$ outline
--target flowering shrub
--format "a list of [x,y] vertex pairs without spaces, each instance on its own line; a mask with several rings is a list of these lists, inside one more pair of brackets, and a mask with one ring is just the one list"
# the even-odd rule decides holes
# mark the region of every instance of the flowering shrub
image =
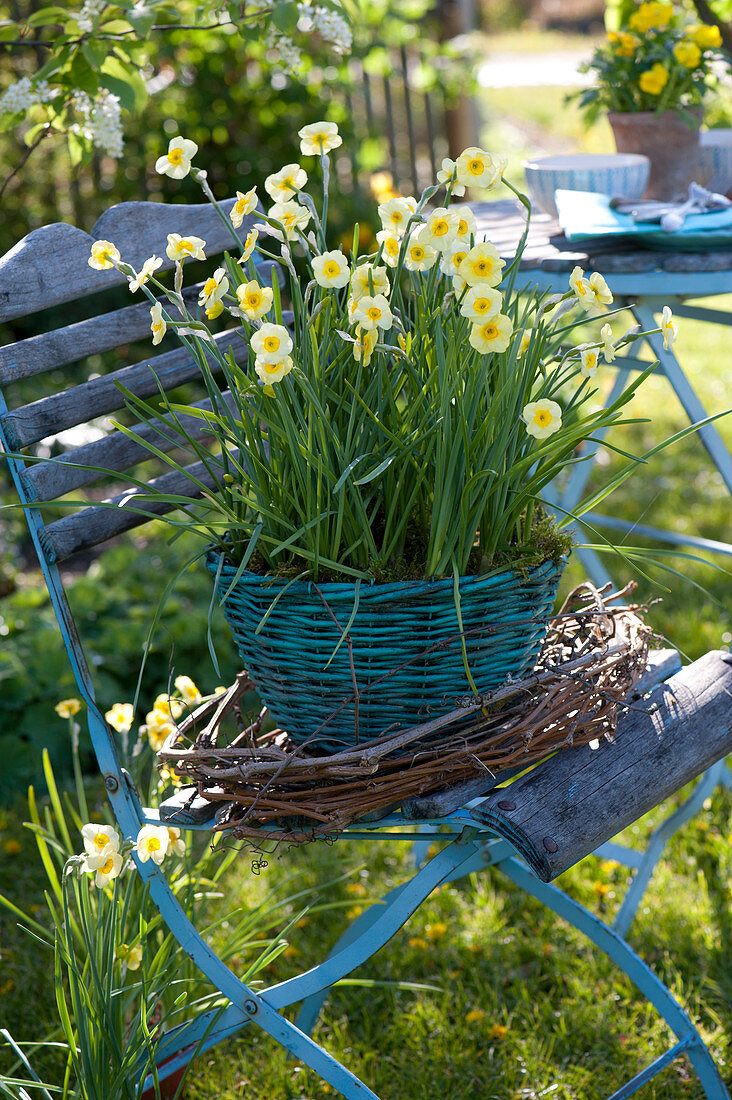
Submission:
[[627,112],[681,110],[699,106],[713,82],[712,63],[720,57],[721,35],[717,26],[687,22],[686,13],[676,12],[672,3],[661,0],[647,0],[639,4],[619,30],[610,32],[605,43],[597,48],[592,58],[581,70],[595,73],[596,85],[578,94],[579,105],[584,108],[589,122],[594,120],[601,111]]
[[[295,161],[264,181],[272,205],[242,241],[236,227],[257,211],[257,190],[239,191],[228,221],[240,256],[227,255],[200,290],[199,305],[207,321],[191,315],[182,297],[184,262],[190,257],[205,258],[205,240],[170,233],[166,251],[176,268],[174,289],[167,289],[154,277],[159,258],[150,256],[139,273],[123,260],[113,242],[95,241],[89,263],[94,268],[118,267],[151,301],[151,332],[155,345],[173,330],[197,360],[214,404],[210,411],[161,402],[183,446],[208,465],[217,482],[187,527],[225,550],[235,562],[258,561],[260,568],[313,576],[374,577],[406,568],[423,577],[488,570],[507,560],[521,563],[537,556],[537,510],[544,487],[578,458],[577,448],[595,433],[622,421],[622,410],[647,372],[635,379],[608,409],[598,408],[593,381],[601,357],[608,363],[635,332],[616,339],[608,322],[595,342],[565,345],[577,323],[607,312],[613,298],[601,273],[574,269],[566,292],[551,297],[518,284],[518,268],[526,237],[508,268],[492,243],[478,239],[473,210],[452,200],[467,188],[493,188],[502,182],[506,161],[475,147],[441,166],[440,179],[419,197],[393,195],[380,204],[376,249],[361,255],[356,224],[350,254],[330,247],[326,234],[331,152],[342,144],[336,125],[323,122],[300,130],[302,156],[318,156],[323,183],[320,212],[307,189],[311,170]],[[209,324],[224,314],[235,317],[253,367],[246,372],[214,342]],[[195,143],[176,137],[156,163],[159,172],[186,174],[196,153]],[[278,279],[261,286],[254,263],[254,248],[284,275],[292,315],[284,313]],[[218,452],[190,438],[179,418],[180,412],[205,420]],[[207,357],[214,356],[233,398],[233,410],[223,403]],[[128,404],[142,420],[153,421],[149,404],[127,395]],[[669,312],[662,329],[668,343],[676,334]],[[205,172],[191,170],[213,203]],[[503,181],[529,212],[529,200]],[[440,206],[428,205],[440,191]]]

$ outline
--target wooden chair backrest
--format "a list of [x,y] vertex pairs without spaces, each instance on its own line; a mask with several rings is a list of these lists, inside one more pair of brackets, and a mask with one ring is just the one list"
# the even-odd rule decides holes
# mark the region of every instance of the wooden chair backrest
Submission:
[[[196,487],[185,473],[174,471],[108,422],[107,417],[125,408],[118,381],[140,398],[154,398],[161,385],[167,391],[186,384],[186,403],[209,407],[198,366],[170,330],[158,347],[151,345],[150,302],[139,290],[134,298],[125,291],[127,278],[115,269],[99,272],[88,265],[92,242],[101,239],[114,242],[124,260],[138,270],[152,253],[163,258],[162,272],[175,266],[165,255],[168,233],[194,234],[205,239],[207,260],[233,247],[234,240],[212,205],[169,205],[136,201],[115,206],[104,213],[89,234],[66,223],[55,223],[33,231],[0,260],[0,325],[12,322],[17,332],[25,317],[50,310],[50,327],[39,335],[21,336],[0,348],[0,448],[4,437],[7,450],[29,456],[18,467],[19,490],[24,502],[37,505],[41,516],[39,542],[48,563],[60,562],[171,509],[167,506],[138,500],[143,490],[124,480],[125,473],[170,493],[196,494]],[[247,361],[247,345],[230,326],[215,337],[224,350],[231,348],[238,363]],[[147,427],[131,426],[165,452],[179,445]],[[184,464],[191,476],[211,485],[211,479],[200,462]],[[59,505],[60,498],[77,499],[79,489],[100,503],[83,505]],[[188,307],[195,317],[200,284],[185,291]],[[257,276],[264,285],[271,284],[272,263],[259,263]],[[239,234],[246,234],[257,217],[256,213],[245,219]],[[190,432],[195,435],[203,421],[189,419]],[[61,325],[56,322],[60,306],[69,306]],[[28,379],[34,379],[34,400],[28,401]],[[220,204],[227,216],[234,199]],[[69,323],[69,313],[82,317]],[[212,371],[219,369],[211,356]]]

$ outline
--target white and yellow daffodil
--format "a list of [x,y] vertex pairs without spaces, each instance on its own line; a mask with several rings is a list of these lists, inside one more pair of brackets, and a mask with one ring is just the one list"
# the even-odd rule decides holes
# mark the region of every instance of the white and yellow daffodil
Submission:
[[120,835],[113,826],[87,823],[81,829],[85,852],[85,870],[95,870],[100,863],[104,861],[110,852],[118,852],[120,847]]
[[291,357],[287,355],[280,360],[271,362],[258,358],[255,359],[255,371],[262,383],[267,385],[279,382],[292,370],[294,365]]
[[458,183],[465,187],[488,189],[492,188],[501,178],[507,163],[506,158],[495,158],[489,153],[477,147],[469,147],[461,153],[456,162],[455,172]]
[[378,333],[376,329],[365,329],[360,326],[355,330],[355,341],[353,345],[353,355],[357,362],[362,362],[364,366],[368,366],[371,360],[376,343]]
[[456,238],[457,241],[469,242],[471,238],[477,233],[477,226],[475,216],[471,208],[463,203],[454,208],[454,212],[458,219],[458,224]]
[[[469,249],[467,244],[463,241],[455,240],[445,252],[441,254],[440,263],[440,269],[442,273],[449,277],[457,277],[459,272],[460,265],[467,255]],[[460,294],[465,285],[464,280],[460,279],[461,285],[459,289],[455,287],[456,293]]]
[[557,402],[546,399],[541,399],[527,404],[522,411],[521,418],[525,423],[528,434],[538,439],[545,439],[556,433],[562,426],[561,416],[563,411]]
[[88,261],[88,265],[96,270],[107,270],[115,267],[121,258],[118,250],[114,244],[105,240],[98,240],[91,245],[91,255]]
[[597,372],[599,364],[599,350],[595,347],[583,347],[579,349],[580,351],[580,375],[584,378],[593,378]]
[[678,332],[678,327],[672,316],[672,312],[669,306],[663,306],[662,317],[660,327],[663,338],[663,345],[665,350],[668,350],[671,345],[675,342]]
[[351,276],[350,268],[346,257],[341,250],[332,250],[312,258],[312,267],[315,280],[322,288],[341,288],[347,284]]
[[229,280],[224,267],[219,267],[214,273],[204,284],[199,294],[198,304],[206,309],[207,313],[216,305],[218,305],[223,297],[228,292],[229,286]]
[[129,289],[131,293],[134,293],[151,278],[155,272],[163,263],[162,258],[153,255],[144,261],[143,265],[139,272],[134,277],[129,280]]
[[456,162],[449,158],[443,158],[440,169],[437,173],[437,181],[447,187],[455,181],[452,190],[452,194],[457,197],[462,197],[465,193],[465,186],[457,181],[456,172]]
[[90,867],[88,858],[82,870],[94,873],[95,877],[94,881],[97,888],[102,889],[111,881],[119,875],[122,869],[124,860],[121,854],[116,851],[108,850],[105,856],[95,867]]
[[605,362],[609,364],[613,362],[616,357],[616,350],[613,340],[611,324],[607,323],[601,327],[600,336],[603,342],[602,351]]
[[180,262],[190,258],[201,260],[206,260],[204,249],[206,241],[196,236],[185,237],[174,233],[167,236],[166,254],[170,260]]
[[357,300],[365,295],[378,294],[388,295],[390,288],[390,283],[386,267],[376,266],[370,263],[365,263],[356,267],[351,276],[350,283],[350,289],[352,297]]
[[404,236],[410,219],[416,211],[417,205],[416,199],[411,196],[401,196],[392,198],[378,206],[378,213],[383,229],[388,231],[400,239]]
[[530,345],[533,333],[533,328],[528,328],[523,331],[518,349],[516,355],[517,359],[522,358],[527,351]]
[[499,315],[504,301],[500,291],[486,285],[479,285],[469,289],[462,301],[460,307],[461,315],[478,324],[491,319]]
[[151,859],[155,864],[160,865],[168,852],[170,843],[168,830],[165,826],[145,825],[139,830],[135,843],[135,850],[140,861],[144,863]]
[[308,125],[299,130],[300,146],[303,155],[320,155],[339,147],[342,143],[342,139],[339,134],[337,124],[330,122],[320,122]]
[[457,236],[459,218],[455,211],[445,208],[437,208],[428,215],[424,226],[420,229],[419,238],[422,243],[430,246],[440,252],[446,251]]
[[502,272],[505,262],[500,256],[495,246],[488,242],[482,242],[473,246],[459,266],[458,273],[470,287],[485,284],[494,287],[498,286],[502,279]]
[[127,971],[135,971],[139,969],[141,965],[143,956],[142,946],[139,944],[131,947],[124,943],[120,943],[115,951],[115,956],[118,961],[126,965]]
[[264,363],[271,364],[279,363],[289,355],[293,347],[292,339],[287,329],[283,326],[278,324],[266,322],[252,335],[250,343],[256,357]]
[[175,827],[168,826],[167,829],[169,837],[169,846],[168,853],[181,857],[185,855],[186,849],[185,841],[182,838],[180,829]]
[[167,324],[162,315],[162,305],[158,302],[152,305],[150,310],[151,320],[151,329],[153,336],[153,345],[159,344],[162,340],[167,330]]
[[157,709],[147,713],[144,731],[154,752],[160,752],[167,738],[177,730],[176,724],[172,717]]
[[81,701],[75,698],[70,698],[60,701],[55,705],[54,710],[61,718],[68,719],[76,715],[81,708]]
[[512,323],[509,317],[500,313],[490,319],[473,324],[468,341],[480,354],[486,354],[505,351],[510,341],[513,331]]
[[191,162],[198,150],[197,144],[190,140],[178,136],[171,139],[169,143],[168,152],[159,158],[155,164],[155,169],[158,173],[163,174],[175,179],[182,179],[188,174],[191,168]]
[[255,279],[245,284],[238,286],[236,292],[238,303],[243,313],[249,321],[259,320],[271,310],[273,302],[273,290],[269,287],[262,287]]
[[256,187],[252,187],[248,192],[244,193],[237,190],[236,195],[236,201],[230,212],[230,218],[235,229],[239,229],[245,216],[251,213],[256,209],[258,200],[257,196]]
[[277,172],[270,175],[264,180],[264,188],[276,203],[284,203],[293,199],[298,191],[302,190],[306,185],[308,178],[307,172],[297,163],[292,163],[286,165]]
[[612,303],[613,297],[603,276],[598,272],[593,272],[587,279],[582,268],[576,265],[570,276],[569,283],[570,287],[575,293],[578,303],[586,310],[592,312]]
[[181,700],[172,698],[168,693],[161,693],[156,698],[153,705],[153,711],[161,713],[168,718],[178,718],[182,713],[184,708]]
[[238,263],[242,264],[248,261],[254,250],[259,234],[258,228],[252,228],[246,238],[241,256],[239,257]]
[[405,254],[404,263],[405,268],[410,271],[423,272],[432,268],[438,258],[439,252],[429,243],[424,241],[421,232],[416,238],[412,238],[407,245]]
[[115,703],[105,714],[105,718],[109,725],[119,733],[128,733],[131,727],[134,715],[133,706],[129,703]]
[[400,240],[395,233],[387,229],[383,229],[377,232],[376,237],[377,241],[381,247],[381,254],[384,261],[387,265],[393,268],[397,266],[401,247]]
[[387,298],[382,294],[364,295],[359,299],[353,312],[353,321],[362,328],[368,331],[378,328],[384,330],[391,329],[393,321],[392,313]]
[[290,201],[275,203],[267,213],[270,218],[282,224],[287,240],[297,239],[298,231],[303,233],[311,218],[311,212],[295,201]]

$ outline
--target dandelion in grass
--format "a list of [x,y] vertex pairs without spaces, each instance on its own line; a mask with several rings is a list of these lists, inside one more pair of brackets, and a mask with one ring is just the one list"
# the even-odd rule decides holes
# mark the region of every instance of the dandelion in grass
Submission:
[[368,330],[360,326],[356,329],[355,340],[353,346],[353,355],[357,362],[362,362],[365,367],[370,363],[377,339],[377,329]]
[[675,341],[678,333],[678,327],[672,316],[672,312],[669,306],[663,306],[662,317],[660,327],[663,338],[663,345],[665,350],[668,350]]
[[469,341],[472,347],[476,349],[480,354],[489,354],[495,352],[501,352],[506,350],[510,341],[513,331],[513,327],[510,318],[503,314],[499,314],[492,318],[473,325],[470,332]]
[[393,198],[379,205],[378,213],[383,229],[389,231],[399,238],[404,236],[410,219],[416,211],[417,205],[416,199],[411,196]]
[[300,146],[303,155],[321,155],[339,147],[342,143],[342,139],[339,134],[337,124],[330,122],[319,122],[305,126],[299,130]]
[[562,426],[561,416],[562,412],[558,403],[552,400],[543,399],[528,403],[524,408],[520,418],[525,422],[528,434],[538,439],[545,439],[556,433]]
[[502,273],[505,262],[500,256],[495,246],[488,242],[482,242],[472,247],[460,265],[459,274],[470,287],[483,283],[495,288],[502,280]]
[[115,703],[105,714],[105,719],[114,730],[121,734],[128,733],[131,727],[134,715],[133,705],[129,703]]
[[443,158],[440,169],[437,173],[437,181],[447,187],[453,183],[452,194],[457,197],[462,197],[465,193],[465,185],[461,183],[457,182],[456,169],[456,162],[449,158]]
[[162,258],[153,255],[144,261],[142,268],[134,277],[129,279],[129,289],[131,293],[136,293],[140,287],[146,284],[163,263]]
[[502,177],[507,163],[506,158],[495,158],[489,153],[477,147],[469,147],[463,151],[456,161],[455,173],[458,183],[464,187],[471,187],[489,189],[496,185]]
[[613,340],[611,324],[607,323],[600,329],[600,336],[603,342],[602,347],[602,352],[605,362],[609,364],[613,362],[616,357],[616,350]]
[[360,264],[354,271],[350,280],[350,288],[353,299],[357,300],[364,296],[375,295],[388,295],[390,290],[390,282],[386,268],[368,263]]
[[66,719],[71,718],[77,714],[81,708],[81,701],[75,698],[70,698],[61,701],[55,705],[54,710],[61,718]]
[[155,170],[159,173],[175,179],[182,179],[190,172],[192,159],[198,151],[198,147],[196,143],[178,136],[171,139],[169,143],[168,152],[159,158],[155,164]]
[[304,231],[311,219],[311,212],[295,201],[276,202],[268,212],[268,216],[281,224],[284,229],[286,238],[291,241],[297,239],[299,233]]
[[256,357],[264,363],[279,363],[292,352],[293,345],[292,338],[284,326],[266,321],[251,337],[251,345]]
[[292,199],[296,193],[304,188],[307,183],[308,177],[306,172],[298,163],[293,163],[284,166],[279,172],[269,175],[264,182],[265,189],[276,203],[284,203]]
[[236,195],[236,201],[230,212],[230,218],[234,227],[238,229],[242,224],[244,217],[251,213],[256,209],[258,200],[256,187],[252,187],[250,190],[244,193],[237,190]]
[[312,261],[312,265],[315,281],[322,287],[327,289],[334,288],[341,288],[348,283],[351,275],[349,264],[343,252],[339,250],[333,250],[314,257]]
[[353,315],[354,322],[364,329],[369,330],[379,328],[383,330],[391,329],[393,322],[392,313],[387,298],[382,294],[375,295],[365,295],[358,300]]
[[272,362],[258,358],[255,359],[255,371],[259,379],[264,385],[268,385],[280,382],[292,370],[294,365],[291,357],[288,355],[281,360]]
[[460,310],[461,315],[476,323],[481,323],[496,317],[500,314],[503,302],[503,297],[499,291],[486,286],[477,286],[469,289],[461,303]]
[[419,272],[424,272],[430,269],[435,263],[438,257],[438,253],[436,249],[429,244],[423,241],[420,233],[419,237],[409,242],[407,246],[404,263],[405,268],[410,271]]
[[163,861],[169,849],[170,841],[168,830],[165,826],[145,825],[140,829],[135,842],[135,851],[140,861],[144,863],[152,859],[155,864],[160,865]]
[[581,363],[580,370],[580,375],[584,378],[593,378],[597,372],[599,364],[599,353],[597,348],[591,347],[585,347],[580,349],[580,359]]
[[381,247],[381,254],[384,261],[387,265],[393,268],[397,265],[400,252],[400,239],[393,233],[389,230],[382,230],[376,233],[377,242]]
[[456,238],[458,229],[458,216],[455,211],[444,208],[438,208],[430,213],[418,236],[421,242],[430,246],[440,252],[445,251]]
[[254,228],[248,234],[244,243],[244,247],[238,263],[242,264],[248,261],[254,250],[259,234],[258,229]]
[[598,898],[602,899],[610,892],[610,886],[607,884],[598,880],[593,883],[593,890]]
[[182,262],[190,258],[201,260],[206,260],[204,249],[206,242],[197,236],[184,237],[179,234],[173,233],[167,235],[166,254],[171,261]]
[[508,1035],[508,1027],[505,1025],[494,1023],[489,1028],[487,1033],[489,1041],[502,1041]]
[[112,852],[119,852],[120,844],[120,837],[116,829],[112,826],[87,823],[82,827],[81,832],[85,853],[85,870],[95,870],[101,863],[106,861],[108,854]]
[[269,287],[263,288],[255,279],[245,284],[238,286],[236,290],[237,299],[242,312],[249,321],[259,320],[271,310],[273,302],[273,290]]
[[104,240],[98,240],[91,245],[91,255],[88,261],[88,265],[94,269],[102,271],[110,269],[114,267],[119,263],[121,258],[118,250],[115,245],[108,241]]
[[482,1023],[486,1016],[485,1010],[479,1009],[471,1009],[464,1017],[466,1023],[471,1024]]
[[434,941],[439,940],[445,937],[449,927],[443,922],[436,922],[427,926],[425,934],[429,940]]
[[158,345],[162,340],[167,330],[167,324],[162,314],[162,306],[158,301],[150,308],[152,340],[153,345]]
[[408,946],[416,950],[426,950],[430,947],[428,941],[423,937],[416,936],[410,938],[408,941]]
[[182,838],[180,829],[175,827],[167,827],[169,843],[168,853],[180,857],[184,856],[186,851],[186,846],[185,842]]

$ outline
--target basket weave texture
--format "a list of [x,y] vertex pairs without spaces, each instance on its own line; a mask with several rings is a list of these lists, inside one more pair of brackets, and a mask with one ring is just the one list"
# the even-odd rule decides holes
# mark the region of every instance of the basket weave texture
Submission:
[[[544,637],[564,564],[549,561],[522,574],[510,571],[488,576],[468,576],[459,580],[460,626],[452,579],[378,584],[284,582],[245,571],[233,586],[237,568],[210,553],[206,565],[218,578],[218,599],[225,597],[223,608],[244,665],[276,723],[289,731],[293,743],[307,743],[332,752],[376,739],[388,729],[413,726],[423,720],[426,708],[433,714],[446,713],[456,695],[474,690],[489,692],[511,677],[519,677],[532,668]],[[466,661],[474,681],[472,686],[466,671]]]

